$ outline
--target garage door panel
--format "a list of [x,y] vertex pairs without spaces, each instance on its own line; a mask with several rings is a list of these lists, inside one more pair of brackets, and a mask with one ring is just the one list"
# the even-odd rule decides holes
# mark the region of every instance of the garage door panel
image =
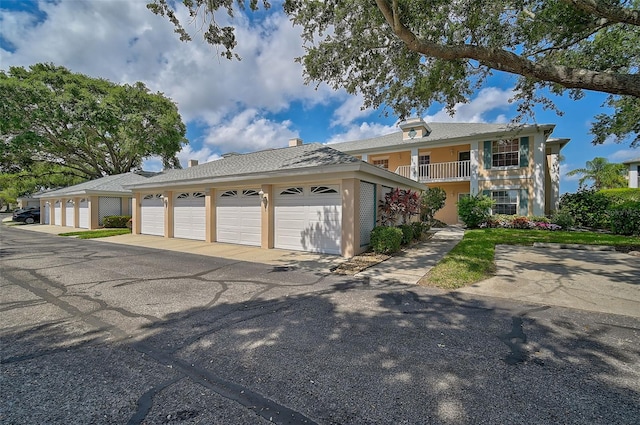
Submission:
[[79,218],[78,219],[80,228],[84,228],[88,229],[89,227],[89,214],[88,201],[85,199],[81,199],[80,202],[78,209]]
[[201,240],[205,240],[206,230],[206,220],[205,197],[204,192],[186,192],[178,195],[174,201],[174,237],[179,238]]
[[301,188],[282,188],[276,189],[275,204],[275,247],[287,249],[336,254],[341,254],[341,240],[342,200],[338,186],[332,186],[326,191],[318,192],[313,186]]
[[259,196],[257,196],[258,191],[254,189],[245,189],[243,190],[231,190],[223,192],[218,196],[216,210],[216,238],[218,242],[230,243],[255,246],[261,246],[261,202]]
[[145,195],[142,200],[141,204],[141,234],[164,236],[164,204],[163,199],[160,194],[155,194],[151,195]]

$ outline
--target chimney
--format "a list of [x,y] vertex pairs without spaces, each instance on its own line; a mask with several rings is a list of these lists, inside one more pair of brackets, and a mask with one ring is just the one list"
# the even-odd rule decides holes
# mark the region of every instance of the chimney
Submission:
[[289,140],[289,147],[292,147],[299,146],[303,145],[303,140],[299,138],[293,138]]
[[188,159],[188,168],[195,166],[199,165],[198,164],[198,160],[194,159],[190,159],[189,161]]

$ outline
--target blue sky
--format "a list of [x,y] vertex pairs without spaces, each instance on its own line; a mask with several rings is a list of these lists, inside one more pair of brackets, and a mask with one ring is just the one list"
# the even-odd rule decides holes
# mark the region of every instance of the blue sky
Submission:
[[[286,146],[291,137],[300,137],[305,141],[326,143],[371,137],[397,131],[397,118],[391,113],[385,118],[381,111],[361,110],[362,99],[325,86],[304,85],[301,66],[293,61],[302,54],[300,28],[293,27],[277,4],[268,12],[251,17],[237,16],[235,21],[241,61],[228,61],[219,57],[215,49],[201,41],[197,22],[188,28],[193,34],[194,41],[187,43],[180,42],[170,23],[145,9],[146,0],[58,0],[54,2],[0,0],[0,69],[50,62],[93,77],[100,77],[119,83],[143,82],[153,91],[160,91],[177,103],[188,129],[187,137],[191,143],[178,154],[184,167],[189,159],[198,159],[201,163],[215,159],[228,152],[244,152]],[[562,163],[561,192],[574,192],[577,188],[578,176],[570,178],[564,175],[569,170],[584,167],[585,162],[599,156],[616,163],[640,156],[640,151],[625,144],[606,143],[597,147],[591,144],[590,121],[601,111],[605,95],[591,92],[577,103],[566,97],[553,98],[565,115],[559,117],[552,111],[538,110],[534,119],[537,124],[557,124],[552,137],[570,138],[571,142],[562,150],[566,160]],[[440,105],[431,105],[424,117],[426,121],[506,122],[516,117],[515,107],[509,103],[515,79],[507,74],[496,73],[486,86],[474,93],[467,104],[458,105],[454,117],[449,116]],[[151,159],[144,164],[146,169],[158,169],[161,163]]]

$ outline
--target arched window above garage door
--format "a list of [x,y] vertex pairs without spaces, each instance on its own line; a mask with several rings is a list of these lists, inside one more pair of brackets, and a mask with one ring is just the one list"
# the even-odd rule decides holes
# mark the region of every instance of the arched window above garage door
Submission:
[[286,195],[284,196],[291,195],[303,195],[303,188],[301,187],[292,187],[285,189],[280,192],[280,195]]
[[243,190],[242,192],[243,196],[259,196],[259,191],[251,189],[247,189],[249,190]]
[[220,197],[223,198],[237,197],[238,195],[238,194],[237,190],[228,190],[222,193],[221,193]]
[[314,194],[336,194],[338,193],[337,186],[336,187],[330,186],[311,186],[311,193]]

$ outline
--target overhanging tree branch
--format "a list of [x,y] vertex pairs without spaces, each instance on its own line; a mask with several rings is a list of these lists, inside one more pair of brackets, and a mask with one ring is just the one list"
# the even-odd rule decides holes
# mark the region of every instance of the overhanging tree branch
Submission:
[[611,4],[610,2],[605,2],[593,0],[562,0],[563,2],[571,5],[583,11],[606,19],[609,21],[620,23],[624,23],[636,26],[640,26],[640,11],[621,8]]
[[447,60],[473,59],[490,68],[519,75],[536,80],[541,80],[556,83],[564,87],[584,89],[614,94],[640,97],[640,76],[636,74],[624,74],[612,72],[600,72],[587,69],[541,63],[535,63],[523,57],[504,49],[475,46],[466,44],[454,45],[443,45],[432,42],[421,40],[408,28],[404,25],[398,14],[396,0],[392,6],[385,0],[376,0],[376,4],[395,35],[400,38],[409,50],[427,56]]

